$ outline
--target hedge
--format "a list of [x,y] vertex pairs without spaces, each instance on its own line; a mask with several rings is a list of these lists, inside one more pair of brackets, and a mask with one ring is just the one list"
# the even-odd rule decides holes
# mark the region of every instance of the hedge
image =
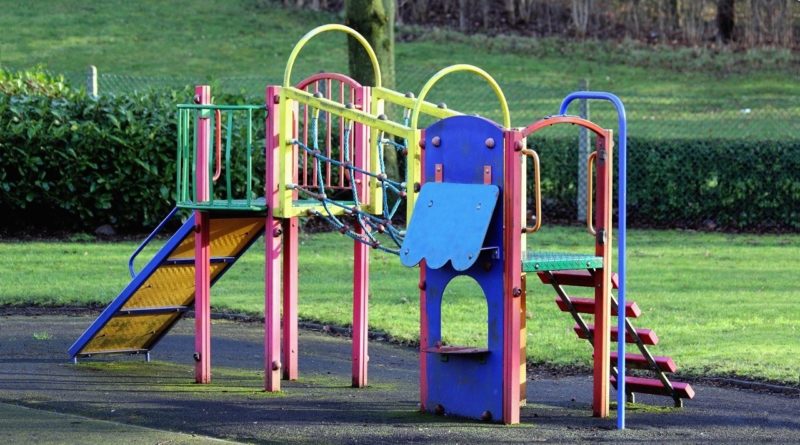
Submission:
[[[60,79],[42,78],[29,74],[19,88],[9,90],[8,84],[18,84],[19,77],[9,80],[8,73],[5,78],[0,75],[0,214],[5,215],[0,226],[5,231],[31,231],[40,229],[62,231],[91,231],[102,224],[110,224],[118,230],[141,232],[154,226],[174,205],[176,142],[176,104],[188,102],[194,94],[188,89],[181,91],[156,91],[119,96],[88,97],[84,92],[60,88],[49,89],[40,84],[59,83]],[[217,99],[229,103],[243,103],[243,96],[226,96]]]
[[[151,229],[174,204],[176,136],[176,104],[191,99],[192,91],[157,91],[120,96],[87,97],[83,92],[66,89],[59,79],[30,75],[24,79],[0,73],[0,214],[4,215],[0,227],[4,232],[46,230],[90,231],[100,225],[110,224],[120,231],[139,232]],[[800,228],[797,215],[800,204],[800,140],[700,139],[674,140],[631,138],[629,142],[628,197],[630,226],[737,229],[741,230],[791,230]],[[530,143],[541,155],[545,221],[574,221],[576,213],[577,152],[573,139],[537,138]],[[217,103],[245,103],[244,96],[216,97]],[[263,122],[254,134],[263,136]],[[255,176],[262,177],[263,160]],[[263,139],[254,141],[254,147],[263,146]]]
[[[794,230],[800,228],[800,139],[782,140],[722,139],[648,139],[632,137],[628,141],[628,224],[635,227],[691,228],[754,231]],[[540,155],[542,164],[543,220],[575,220],[577,191],[577,150],[574,140],[556,139],[537,139],[530,142]],[[615,181],[615,196],[618,185]]]

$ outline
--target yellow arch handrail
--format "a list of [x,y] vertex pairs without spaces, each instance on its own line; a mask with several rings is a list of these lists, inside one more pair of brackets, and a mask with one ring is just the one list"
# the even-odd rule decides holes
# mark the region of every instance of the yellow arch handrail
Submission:
[[503,116],[503,128],[511,128],[509,107],[503,92],[497,82],[485,71],[475,66],[466,64],[457,64],[445,68],[433,75],[424,85],[413,107],[410,125],[412,129],[417,129],[419,115],[423,101],[433,86],[440,80],[447,75],[456,72],[471,72],[485,79],[496,95],[500,103]]
[[354,38],[360,43],[367,53],[371,61],[375,80],[375,87],[380,87],[382,83],[380,69],[377,57],[373,49],[365,38],[361,34],[349,27],[338,24],[327,24],[315,28],[304,35],[297,43],[290,54],[286,67],[284,75],[283,86],[287,87],[291,86],[291,75],[294,64],[302,48],[314,37],[322,33],[330,31],[339,31],[347,34]]

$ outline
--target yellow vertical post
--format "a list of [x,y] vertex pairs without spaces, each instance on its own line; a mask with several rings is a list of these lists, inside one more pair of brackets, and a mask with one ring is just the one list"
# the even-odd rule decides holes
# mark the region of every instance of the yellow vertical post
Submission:
[[[365,206],[365,211],[377,215],[383,214],[383,189],[381,183],[376,178],[369,176],[367,182],[367,203]],[[380,171],[380,148],[379,139],[381,131],[374,127],[370,127],[368,145],[369,143],[368,151],[370,155],[369,164],[369,169],[372,173]],[[381,116],[384,112],[384,101],[372,93],[370,97],[370,114],[377,116]]]

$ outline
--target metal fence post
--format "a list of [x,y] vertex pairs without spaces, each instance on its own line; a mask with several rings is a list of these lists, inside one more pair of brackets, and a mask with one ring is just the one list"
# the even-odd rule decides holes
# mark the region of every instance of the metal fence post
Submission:
[[[580,126],[578,139],[579,145],[577,181],[577,195],[576,199],[577,213],[577,221],[586,221],[587,216],[586,212],[587,174],[586,170],[588,157],[590,152],[590,143],[588,130]],[[587,99],[579,99],[579,114],[581,118],[589,120],[589,105]],[[579,81],[578,88],[581,91],[587,91],[589,87],[589,83],[588,79],[583,79]]]
[[87,91],[90,96],[94,98],[98,97],[98,88],[97,69],[95,65],[90,65],[87,74]]

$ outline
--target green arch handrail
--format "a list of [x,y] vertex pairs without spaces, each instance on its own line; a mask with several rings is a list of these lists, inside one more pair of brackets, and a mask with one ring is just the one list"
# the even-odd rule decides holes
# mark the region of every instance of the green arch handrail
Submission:
[[339,31],[349,35],[354,38],[360,43],[367,53],[372,65],[375,82],[375,87],[381,87],[382,82],[381,77],[381,73],[377,57],[373,49],[365,38],[361,34],[349,27],[338,24],[327,24],[315,28],[304,35],[297,43],[290,54],[285,70],[283,82],[283,86],[287,87],[291,86],[291,75],[294,64],[300,52],[307,43],[316,36],[325,32],[334,31]]

